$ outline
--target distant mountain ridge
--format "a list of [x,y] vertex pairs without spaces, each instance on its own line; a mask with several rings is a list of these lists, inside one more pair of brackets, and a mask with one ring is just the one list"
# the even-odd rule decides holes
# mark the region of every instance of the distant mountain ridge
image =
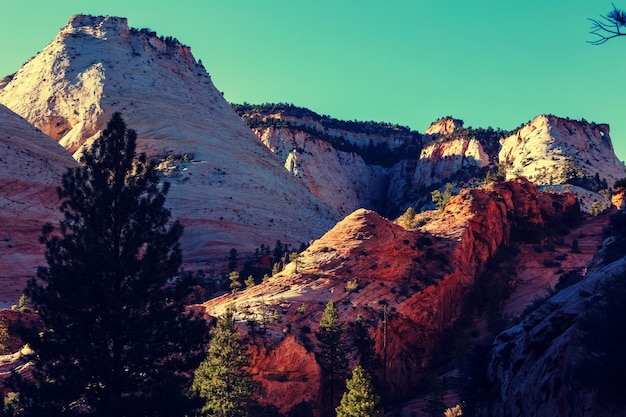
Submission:
[[[464,128],[463,121],[449,116],[437,120],[422,134],[406,127],[376,122],[341,121],[289,104],[279,103],[262,105],[232,104],[235,110],[262,141],[285,163],[285,167],[296,176],[305,179],[313,193],[328,202],[329,198],[321,196],[327,189],[321,182],[325,173],[332,173],[330,188],[336,190],[332,183],[341,182],[349,184],[332,194],[346,195],[346,190],[360,197],[341,203],[339,209],[344,215],[360,206],[375,210],[390,216],[398,216],[410,205],[420,209],[432,207],[430,192],[450,182],[455,184],[457,190],[463,187],[475,187],[487,177],[505,179],[525,177],[539,185],[561,189],[566,185],[580,198],[585,211],[591,211],[594,202],[604,208],[610,206],[610,190],[617,179],[624,177],[626,170],[614,153],[608,125],[572,120],[551,115],[541,115],[512,131],[490,128]],[[337,162],[338,158],[348,159],[357,169],[355,178],[341,179],[343,171],[350,171]],[[312,148],[313,143],[328,143],[332,148],[317,154]],[[364,185],[360,184],[367,177],[373,178]],[[311,172],[319,173],[313,180]],[[374,197],[368,200],[363,195]]]

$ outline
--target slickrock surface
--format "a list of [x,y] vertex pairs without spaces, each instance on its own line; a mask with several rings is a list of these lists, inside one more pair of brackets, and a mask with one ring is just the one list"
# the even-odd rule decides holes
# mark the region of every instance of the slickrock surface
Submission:
[[25,286],[27,278],[35,275],[37,265],[45,263],[43,255],[44,248],[38,241],[43,225],[48,222],[57,222],[60,218],[56,188],[60,183],[62,175],[68,168],[78,165],[60,145],[4,106],[0,105],[0,307],[9,307],[17,302]]

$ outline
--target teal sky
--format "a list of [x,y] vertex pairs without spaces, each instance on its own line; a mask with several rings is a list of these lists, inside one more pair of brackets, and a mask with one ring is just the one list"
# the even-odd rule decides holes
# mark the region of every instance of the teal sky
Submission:
[[[449,115],[465,120],[465,126],[514,128],[540,114],[549,114],[610,124],[613,143],[620,159],[626,159],[626,37],[615,39],[601,46],[590,46],[590,17],[598,17],[612,9],[611,1],[573,0],[445,1],[423,0],[402,1],[336,0],[267,0],[263,1],[163,0],[21,0],[4,3],[0,16],[0,77],[14,72],[48,43],[74,13],[125,16],[133,28],[149,27],[164,36],[173,36],[191,47],[195,57],[202,60],[218,89],[223,91],[227,100],[237,102],[288,102],[342,119],[372,120],[398,123],[423,132],[437,117]],[[626,2],[616,1],[615,5],[626,8]]]

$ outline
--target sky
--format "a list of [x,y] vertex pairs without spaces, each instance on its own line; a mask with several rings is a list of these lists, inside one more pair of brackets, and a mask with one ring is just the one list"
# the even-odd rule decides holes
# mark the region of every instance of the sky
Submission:
[[[450,115],[465,121],[465,126],[513,129],[543,113],[610,124],[613,143],[619,159],[626,160],[626,36],[596,47],[587,42],[593,39],[589,18],[597,18],[613,9],[610,0],[481,0],[385,0],[294,0],[229,0],[22,0],[3,3],[0,15],[0,77],[16,72],[20,66],[51,41],[74,13],[125,16],[132,27],[152,29],[162,36],[173,36],[190,47],[196,59],[201,59],[215,84],[228,101],[240,103],[287,102],[340,119],[397,123],[422,132],[437,118]],[[626,8],[626,0],[613,0],[616,6]]]

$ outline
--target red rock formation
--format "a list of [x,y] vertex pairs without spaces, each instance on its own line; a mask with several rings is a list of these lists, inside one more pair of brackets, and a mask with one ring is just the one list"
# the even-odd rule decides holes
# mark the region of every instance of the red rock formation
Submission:
[[[443,331],[459,317],[464,297],[471,289],[477,274],[492,255],[510,239],[512,230],[528,224],[543,225],[545,221],[577,205],[572,194],[540,194],[532,184],[522,179],[494,185],[488,188],[465,191],[453,198],[444,211],[418,231],[406,230],[371,211],[358,210],[347,217],[302,254],[296,266],[292,264],[266,282],[235,295],[226,295],[204,304],[210,314],[219,314],[232,303],[239,309],[241,318],[255,316],[259,319],[278,313],[278,322],[268,323],[265,335],[255,334],[254,364],[266,400],[285,411],[302,399],[299,376],[305,363],[310,399],[318,399],[319,376],[313,363],[316,346],[314,335],[301,331],[307,327],[316,332],[324,305],[332,298],[347,326],[360,313],[370,327],[378,354],[386,358],[386,385],[396,398],[400,398],[420,380]],[[387,306],[388,320],[386,341],[383,321],[383,304]],[[355,280],[358,284],[356,290],[348,290],[348,282]],[[297,308],[303,305],[305,312],[299,313]]]

